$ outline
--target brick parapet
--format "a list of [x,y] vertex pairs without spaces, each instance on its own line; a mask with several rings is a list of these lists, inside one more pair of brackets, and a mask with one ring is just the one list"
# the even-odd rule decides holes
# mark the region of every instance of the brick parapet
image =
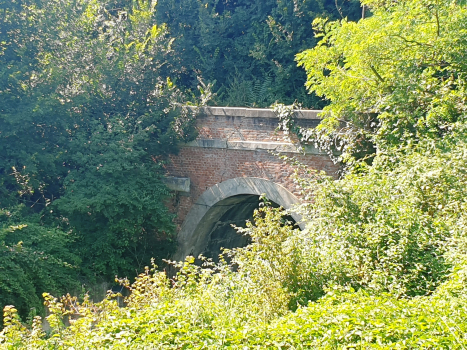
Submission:
[[[224,114],[219,112],[214,108],[202,110],[202,112],[197,118],[196,125],[198,132],[198,138],[203,139],[220,139],[228,141],[242,141],[281,142],[290,141],[290,136],[282,131],[277,130],[279,123],[279,119],[272,110],[252,109],[254,117],[247,113],[251,109],[241,108],[229,108],[231,109],[221,108],[225,112],[231,112],[235,115]],[[316,116],[318,111],[311,111],[309,120],[303,116],[308,114],[302,111],[301,117],[296,119],[298,124],[303,127],[312,128],[319,124],[320,119]]]

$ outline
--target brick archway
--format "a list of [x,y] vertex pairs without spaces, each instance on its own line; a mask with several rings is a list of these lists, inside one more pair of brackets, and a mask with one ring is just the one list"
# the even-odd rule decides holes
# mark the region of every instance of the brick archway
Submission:
[[[276,155],[278,153],[294,159],[312,169],[325,172],[334,177],[340,167],[333,163],[329,156],[310,145],[301,145],[297,138],[283,131],[277,130],[280,119],[271,109],[257,109],[226,107],[204,107],[196,120],[198,136],[194,141],[181,145],[179,154],[171,156],[171,162],[166,165],[166,179],[169,188],[176,192],[170,204],[177,216],[175,221],[177,225],[180,248],[173,258],[177,260],[183,260],[187,254],[198,255],[206,243],[196,232],[202,219],[210,223],[207,219],[210,215],[214,217],[223,214],[219,201],[226,201],[221,205],[232,206],[237,201],[245,201],[247,196],[257,196],[264,193],[277,204],[289,209],[289,203],[283,198],[293,198],[289,202],[296,202],[300,196],[300,188],[294,181],[295,168],[289,163],[285,162]],[[295,111],[294,117],[299,127],[310,128],[316,127],[320,122],[319,111],[307,110]],[[217,197],[217,201],[209,202],[208,198],[210,194],[225,190],[224,186],[241,187],[248,183],[257,183],[256,191],[252,189],[240,195],[240,188],[228,195],[222,194]],[[276,198],[264,188],[266,183],[279,192],[288,193],[281,198]],[[212,235],[223,235],[220,231],[224,226],[227,232],[226,222]],[[247,201],[242,203],[250,208],[251,204]],[[231,222],[230,213],[225,213]],[[194,221],[188,217],[200,218]],[[209,209],[203,212],[202,206]]]
[[[179,247],[177,252],[174,256],[174,260],[182,260],[189,255],[197,256],[205,250],[210,240],[209,234],[211,228],[228,209],[243,201],[245,195],[266,196],[266,198],[286,209],[290,209],[293,205],[299,203],[299,199],[284,187],[269,180],[260,178],[237,177],[220,183],[210,187],[198,198],[185,218],[178,236]],[[299,215],[292,212],[291,215],[296,222],[300,222],[301,219]]]

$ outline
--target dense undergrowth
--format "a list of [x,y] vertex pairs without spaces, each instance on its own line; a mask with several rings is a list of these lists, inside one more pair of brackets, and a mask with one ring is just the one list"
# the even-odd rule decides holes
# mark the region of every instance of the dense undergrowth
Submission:
[[[127,280],[120,280],[132,291],[124,308],[110,297],[97,305],[85,300],[81,303],[69,296],[61,300],[45,295],[47,305],[51,313],[47,318],[51,330],[43,331],[38,317],[29,328],[21,324],[13,306],[5,309],[5,326],[0,338],[3,346],[14,348],[209,348],[239,347],[309,348],[464,348],[467,344],[467,294],[466,281],[467,241],[465,236],[467,220],[465,190],[467,179],[467,128],[461,123],[456,123],[449,135],[438,140],[428,139],[413,147],[394,151],[390,157],[383,153],[376,156],[373,165],[367,169],[351,173],[337,181],[320,174],[310,172],[299,180],[307,194],[313,194],[314,201],[299,208],[306,219],[306,230],[300,231],[284,221],[281,210],[265,206],[256,211],[255,222],[240,231],[253,237],[251,245],[226,252],[231,258],[231,262],[215,265],[207,261],[203,267],[195,266],[193,257],[179,264],[180,272],[172,281],[161,271],[147,269],[131,286]],[[64,327],[64,319],[69,319],[70,326]]]

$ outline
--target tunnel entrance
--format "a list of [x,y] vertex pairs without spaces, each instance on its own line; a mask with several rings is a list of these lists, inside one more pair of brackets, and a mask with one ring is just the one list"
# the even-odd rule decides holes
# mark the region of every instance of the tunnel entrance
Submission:
[[206,234],[207,240],[205,249],[200,253],[205,256],[213,259],[216,263],[219,259],[219,255],[223,248],[229,248],[244,247],[250,243],[250,238],[237,232],[233,225],[244,228],[247,220],[252,221],[254,210],[259,208],[260,202],[259,196],[255,195],[238,195],[220,201],[209,210],[205,219],[200,224],[197,230],[197,234]]
[[[201,254],[218,262],[218,256],[221,252],[221,248],[232,248],[245,246],[250,242],[249,237],[239,234],[231,225],[245,227],[246,220],[253,220],[253,212],[260,206],[260,196],[264,195],[276,207],[281,206],[289,210],[294,204],[298,203],[298,199],[284,187],[269,180],[258,178],[233,178],[225,181],[206,189],[193,205],[186,217],[177,238],[179,246],[177,251],[172,260],[181,261],[188,255],[196,257]],[[301,225],[301,216],[293,212],[285,219]]]
[[[246,221],[253,221],[254,210],[259,208],[261,201],[259,195],[236,195],[223,200],[215,204],[207,213],[203,221],[201,221],[196,231],[196,234],[207,237],[206,245],[201,254],[206,257],[210,258],[217,263],[224,247],[230,249],[240,247],[244,247],[252,241],[249,236],[239,233],[232,225],[239,227],[246,227]],[[288,215],[285,219],[295,224],[294,219]],[[270,206],[278,208],[278,203],[270,202]]]

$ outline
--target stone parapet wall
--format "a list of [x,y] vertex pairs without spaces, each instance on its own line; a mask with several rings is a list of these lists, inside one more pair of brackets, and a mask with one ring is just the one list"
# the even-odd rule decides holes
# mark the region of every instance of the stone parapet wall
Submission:
[[[272,109],[260,108],[231,107],[230,107],[201,107],[201,114],[212,116],[240,117],[253,118],[277,118],[276,113]],[[314,119],[319,121],[320,119],[319,114],[323,111],[319,110],[296,110],[294,113],[295,118],[299,119],[303,119],[310,120]]]

